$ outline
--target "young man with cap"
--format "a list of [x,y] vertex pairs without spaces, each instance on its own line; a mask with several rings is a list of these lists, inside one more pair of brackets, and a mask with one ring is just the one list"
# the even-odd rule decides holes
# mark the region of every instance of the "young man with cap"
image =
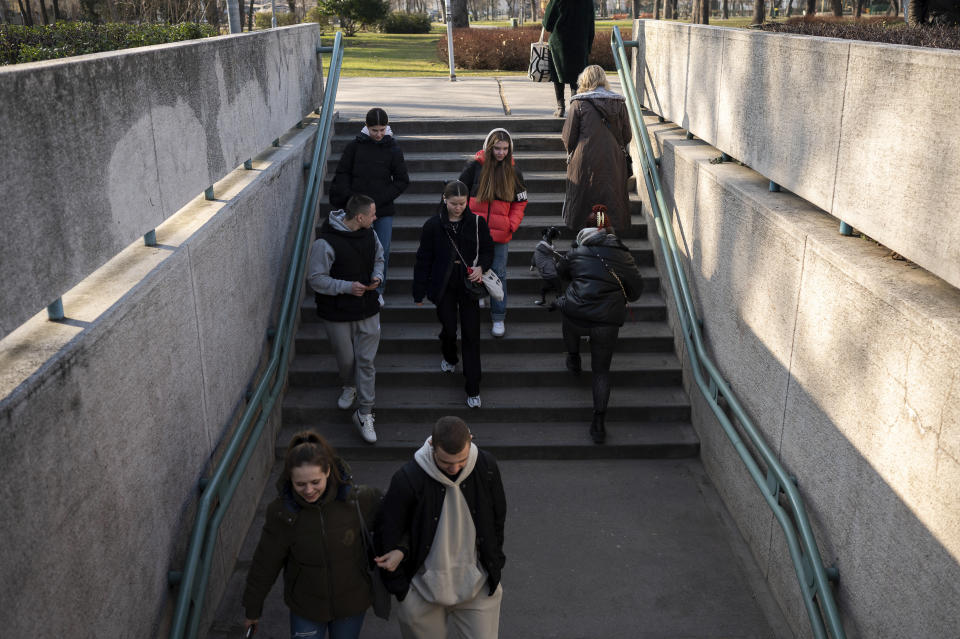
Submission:
[[502,481],[496,461],[492,455],[478,449],[466,424],[459,417],[445,416],[436,422],[431,436],[408,463],[395,473],[382,505],[381,543],[386,552],[375,560],[382,569],[386,586],[400,602],[397,612],[403,639],[434,639],[457,636],[479,639],[494,639],[498,636],[501,598],[500,576],[505,560],[503,551],[506,504]]
[[372,198],[362,195],[354,195],[349,198],[345,210],[332,211],[320,229],[318,238],[312,245],[308,268],[308,282],[316,294],[317,311],[325,330],[336,360],[343,388],[337,406],[348,411],[356,402],[360,405],[353,415],[353,422],[366,442],[376,443],[374,424],[375,372],[374,362],[380,339],[380,306],[377,289],[383,278],[384,256],[382,247],[371,227],[376,218],[376,207]]

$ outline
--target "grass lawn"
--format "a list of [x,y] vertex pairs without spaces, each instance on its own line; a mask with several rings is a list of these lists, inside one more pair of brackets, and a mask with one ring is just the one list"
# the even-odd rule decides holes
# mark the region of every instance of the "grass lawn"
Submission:
[[[344,51],[342,77],[413,77],[436,76],[446,77],[449,73],[446,60],[438,59],[436,42],[445,35],[445,24],[434,23],[430,34],[390,34],[362,31],[353,37],[343,37]],[[746,27],[751,21],[750,17],[736,17],[728,20],[715,20],[710,23],[715,26]],[[457,75],[471,75],[490,76],[518,73],[492,70],[484,71],[456,68]],[[596,28],[606,30],[615,25],[625,28],[631,27],[631,20],[597,20]],[[498,26],[507,27],[509,23],[505,22],[475,22],[479,26]],[[333,33],[324,33],[323,45],[332,45]],[[328,56],[324,56],[324,63],[329,61]]]

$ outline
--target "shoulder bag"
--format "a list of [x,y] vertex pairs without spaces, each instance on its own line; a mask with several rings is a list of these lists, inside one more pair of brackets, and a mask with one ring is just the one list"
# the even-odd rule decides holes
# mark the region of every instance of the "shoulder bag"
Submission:
[[530,59],[528,69],[528,77],[535,82],[550,82],[552,74],[552,64],[551,53],[549,43],[543,41],[545,31],[542,27],[539,41],[531,43],[530,48]]
[[360,530],[366,557],[366,568],[371,581],[371,591],[372,607],[375,615],[380,618],[386,620],[390,619],[391,605],[391,596],[381,579],[380,570],[373,561],[376,554],[371,533],[367,527],[360,508],[359,499],[354,499],[360,524]]

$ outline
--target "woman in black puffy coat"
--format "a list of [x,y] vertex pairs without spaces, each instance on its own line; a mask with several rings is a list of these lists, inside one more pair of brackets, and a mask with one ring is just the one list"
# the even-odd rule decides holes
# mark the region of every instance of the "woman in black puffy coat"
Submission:
[[605,415],[610,392],[609,371],[619,331],[625,320],[627,303],[638,299],[642,292],[641,274],[628,248],[613,234],[608,222],[606,206],[595,205],[587,221],[588,225],[577,234],[576,247],[569,251],[557,267],[560,277],[571,282],[565,293],[555,304],[563,313],[563,335],[567,353],[566,366],[574,375],[579,375],[582,369],[580,353],[580,338],[588,335],[590,344],[594,411],[590,434],[594,442],[599,444],[605,441]]

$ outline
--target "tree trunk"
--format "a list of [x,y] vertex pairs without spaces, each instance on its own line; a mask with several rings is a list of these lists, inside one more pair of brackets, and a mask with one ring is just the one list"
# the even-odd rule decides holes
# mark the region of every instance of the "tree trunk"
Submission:
[[42,22],[45,25],[49,24],[49,21],[44,0],[38,0],[40,7],[40,11]]
[[661,0],[654,0],[653,11],[653,19],[657,20],[661,20]]
[[832,0],[832,9],[834,17],[842,17],[843,13],[843,0]]
[[854,13],[854,18],[860,20],[862,13],[862,8],[863,0],[855,0]]
[[806,0],[806,7],[803,15],[812,16],[816,15],[816,0]]
[[926,20],[927,6],[926,0],[909,0],[909,15],[908,19],[911,26],[915,26],[924,24]]
[[33,26],[34,24],[32,7],[29,0],[18,0],[20,10],[24,26]]
[[248,24],[247,28],[248,32],[252,32],[253,30],[254,0],[250,0],[247,13],[247,24]]
[[670,20],[675,18],[674,7],[674,0],[664,0],[664,19]]
[[451,0],[452,27],[457,28],[465,28],[469,27],[469,17],[466,0]]
[[711,0],[700,0],[700,10],[699,23],[705,25],[709,24],[710,17],[711,11]]
[[764,23],[765,13],[765,5],[764,0],[755,0],[753,16],[751,21],[751,25],[759,25]]
[[786,16],[789,17],[792,15],[792,10],[793,0],[787,0],[787,7]]

